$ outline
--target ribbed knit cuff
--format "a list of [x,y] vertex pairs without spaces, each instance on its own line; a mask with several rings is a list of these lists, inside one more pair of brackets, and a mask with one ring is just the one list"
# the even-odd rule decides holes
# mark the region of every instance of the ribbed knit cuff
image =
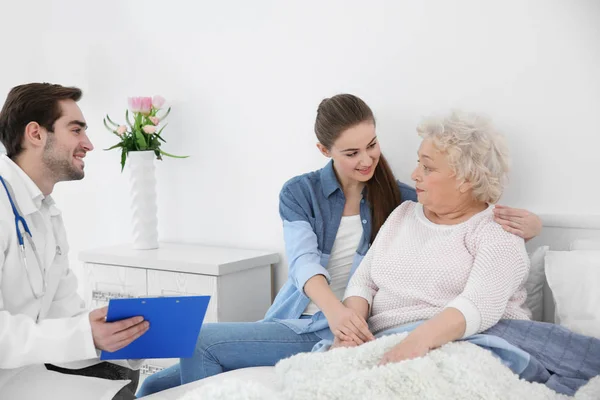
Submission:
[[477,334],[481,326],[481,314],[479,310],[472,301],[465,297],[459,296],[447,304],[445,308],[451,307],[456,309],[460,311],[463,315],[466,321],[466,325],[465,332],[462,338],[465,338],[472,335]]
[[372,307],[372,303],[374,295],[373,290],[367,287],[355,286],[347,288],[343,300],[346,300],[347,298],[355,296],[363,298],[368,301],[369,307],[369,311]]

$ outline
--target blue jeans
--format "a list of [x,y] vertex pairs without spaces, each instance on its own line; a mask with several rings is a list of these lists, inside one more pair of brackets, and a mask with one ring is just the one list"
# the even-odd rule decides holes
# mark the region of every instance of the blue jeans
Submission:
[[314,333],[297,334],[289,328],[279,323],[273,322],[249,322],[247,323],[215,323],[203,324],[193,357],[180,359],[180,363],[155,373],[144,381],[137,394],[140,397],[228,371],[242,368],[260,366],[273,366],[280,360],[302,352],[310,352],[315,344],[322,339]]

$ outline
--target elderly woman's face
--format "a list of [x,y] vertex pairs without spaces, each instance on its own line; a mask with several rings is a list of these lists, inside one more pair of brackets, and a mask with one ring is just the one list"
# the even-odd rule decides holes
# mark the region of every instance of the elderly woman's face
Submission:
[[467,199],[471,199],[471,191],[469,185],[465,183],[461,186],[448,162],[447,154],[439,151],[430,139],[425,139],[421,144],[418,153],[418,161],[417,166],[410,177],[415,181],[418,200],[424,206],[437,213],[450,212],[462,204]]

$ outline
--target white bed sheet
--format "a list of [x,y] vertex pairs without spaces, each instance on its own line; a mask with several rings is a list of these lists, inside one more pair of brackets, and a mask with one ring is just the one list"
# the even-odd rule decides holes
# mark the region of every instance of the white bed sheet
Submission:
[[195,382],[190,383],[185,385],[160,392],[149,396],[143,397],[143,399],[154,400],[175,400],[183,396],[187,391],[212,383],[219,383],[229,379],[244,380],[251,380],[271,388],[276,388],[276,378],[275,367],[254,367],[236,370],[217,375]]

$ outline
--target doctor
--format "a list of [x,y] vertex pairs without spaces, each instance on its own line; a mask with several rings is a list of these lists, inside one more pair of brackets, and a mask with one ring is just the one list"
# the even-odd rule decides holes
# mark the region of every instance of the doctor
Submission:
[[133,399],[139,377],[139,361],[124,362],[124,366],[102,362],[98,358],[99,350],[115,351],[127,345],[146,332],[149,326],[140,316],[111,323],[105,322],[106,308],[87,312],[81,299],[76,293],[77,281],[69,267],[68,257],[69,247],[61,215],[51,196],[55,184],[62,181],[79,180],[84,177],[84,157],[94,148],[86,133],[86,122],[77,104],[82,94],[81,89],[43,83],[33,83],[15,87],[10,92],[0,113],[0,139],[6,150],[0,157],[0,280],[0,397],[8,399]]

